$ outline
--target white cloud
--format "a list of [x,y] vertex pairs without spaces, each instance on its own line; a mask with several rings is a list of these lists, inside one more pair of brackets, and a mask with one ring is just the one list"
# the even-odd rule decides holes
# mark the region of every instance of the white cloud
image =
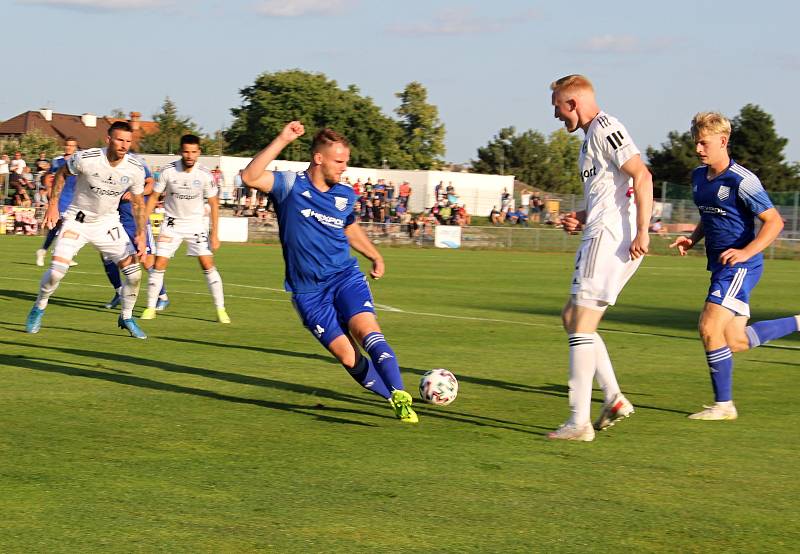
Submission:
[[256,12],[269,17],[294,17],[322,15],[339,15],[349,10],[355,2],[355,0],[264,0],[255,6]]
[[507,17],[498,18],[484,17],[476,14],[469,10],[462,10],[453,9],[440,12],[429,21],[406,24],[398,24],[390,25],[388,29],[391,33],[410,36],[443,36],[466,35],[501,32],[515,25],[538,18],[539,14],[534,10],[529,10]]
[[629,35],[612,35],[608,34],[590,38],[578,45],[578,51],[603,54],[625,54],[658,53],[674,47],[675,40],[667,37],[656,37],[646,41],[642,41],[637,37]]
[[144,8],[155,8],[171,6],[172,2],[161,0],[17,0],[21,4],[46,6],[87,11],[119,11],[132,10]]

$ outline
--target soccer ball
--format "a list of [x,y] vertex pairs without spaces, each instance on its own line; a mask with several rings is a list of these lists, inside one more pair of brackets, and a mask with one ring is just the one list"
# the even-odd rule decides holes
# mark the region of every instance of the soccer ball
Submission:
[[456,398],[458,391],[458,383],[454,374],[447,370],[439,368],[427,371],[420,380],[419,389],[421,399],[427,403],[444,406],[452,403]]

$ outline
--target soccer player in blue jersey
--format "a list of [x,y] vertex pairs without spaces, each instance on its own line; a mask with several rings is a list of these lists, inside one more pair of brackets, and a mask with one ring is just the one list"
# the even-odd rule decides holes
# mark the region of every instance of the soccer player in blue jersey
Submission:
[[[711,280],[704,308],[700,316],[699,331],[706,353],[716,403],[688,417],[697,420],[734,420],[738,416],[732,397],[733,352],[744,351],[797,331],[800,316],[757,322],[747,326],[750,315],[749,298],[763,271],[763,250],[771,244],[783,229],[783,221],[758,178],[751,172],[731,159],[727,149],[732,127],[728,119],[716,112],[701,112],[694,117],[691,129],[699,159],[704,164],[692,172],[693,197],[700,211],[700,221],[690,236],[681,236],[669,246],[678,250],[681,256],[704,238]],[[755,217],[763,224],[756,234],[754,222]]]
[[[304,172],[270,171],[266,169],[285,147],[305,133],[304,127],[298,120],[287,124],[278,136],[250,162],[241,176],[248,186],[270,194],[276,208],[285,265],[285,285],[304,325],[339,361],[359,384],[389,400],[399,420],[409,423],[418,423],[418,417],[411,407],[413,398],[405,391],[395,353],[384,338],[376,318],[373,299],[365,277],[350,253],[351,247],[372,261],[371,277],[378,280],[385,273],[383,258],[357,223],[353,212],[356,196],[351,187],[340,183],[341,175],[347,168],[350,152],[349,143],[345,137],[329,129],[320,130],[312,140],[310,167]],[[360,346],[369,356],[362,355]]]
[[[52,183],[55,175],[61,167],[65,165],[78,148],[78,141],[72,136],[65,138],[64,154],[53,159],[51,165],[49,172],[46,177]],[[63,221],[63,217],[60,217],[56,225],[49,229],[41,248],[36,251],[36,266],[44,267],[46,253],[57,236],[61,228]],[[77,177],[73,175],[68,175],[60,194],[58,207],[59,213],[63,215],[71,203],[74,193],[75,184]],[[51,196],[52,185],[48,187],[48,199]],[[71,265],[77,265],[73,261]]]
[[[135,244],[136,224],[131,203],[131,192],[126,192],[121,198],[118,209],[121,224],[131,240]],[[115,291],[113,298],[105,304],[106,309],[116,309],[121,303],[122,282],[117,265],[111,260],[103,258],[104,269],[111,284]],[[149,219],[146,223],[145,239],[146,243],[146,255],[140,261],[145,270],[152,274],[155,260],[155,244]],[[145,203],[152,192],[154,183],[154,178],[152,173],[144,159],[130,151],[129,155],[135,156],[141,162],[145,172],[145,186],[143,194]],[[162,283],[155,310],[160,311],[168,307],[169,301],[166,290],[166,285]]]

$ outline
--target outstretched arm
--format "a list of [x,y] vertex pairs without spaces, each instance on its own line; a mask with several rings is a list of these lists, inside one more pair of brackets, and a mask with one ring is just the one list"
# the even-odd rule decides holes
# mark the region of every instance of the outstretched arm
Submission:
[[286,146],[304,134],[304,126],[298,121],[292,121],[286,125],[279,135],[265,148],[254,157],[244,170],[242,174],[242,180],[248,186],[266,193],[270,192],[274,183],[274,177],[272,172],[266,169],[269,164],[274,161]]
[[345,234],[348,238],[351,247],[359,253],[372,261],[373,268],[370,274],[373,279],[378,279],[384,275],[385,270],[383,258],[368,237],[362,228],[358,223],[353,223],[345,228]]
[[690,237],[683,236],[677,237],[675,241],[669,245],[669,248],[677,248],[681,256],[685,256],[687,252],[691,248],[704,238],[704,233],[702,221],[696,226]]
[[753,256],[759,253],[769,246],[781,232],[784,226],[782,218],[776,208],[769,208],[756,216],[762,221],[761,227],[755,238],[748,245],[741,249],[729,249],[720,254],[719,261],[724,264],[732,266],[738,263],[745,262]]

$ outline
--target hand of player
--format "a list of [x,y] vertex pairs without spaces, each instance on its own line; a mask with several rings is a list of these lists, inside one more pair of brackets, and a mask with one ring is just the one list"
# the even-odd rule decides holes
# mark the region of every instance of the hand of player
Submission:
[[301,136],[306,132],[302,123],[298,121],[293,121],[288,123],[280,133],[281,138],[282,138],[288,142],[292,142]]
[[745,262],[750,259],[751,255],[750,255],[743,249],[732,249],[725,250],[719,257],[719,261],[724,265],[734,266],[735,264]]
[[45,214],[43,220],[43,226],[48,229],[53,229],[56,225],[59,219],[60,215],[59,216],[57,205],[50,203],[45,211]]
[[581,223],[577,216],[576,212],[573,211],[566,214],[561,217],[561,223],[565,232],[569,234],[574,234],[578,232],[580,228]]
[[372,261],[373,267],[370,273],[371,277],[376,280],[381,278],[384,274],[385,270],[384,262],[382,258],[378,258]]
[[669,245],[669,248],[677,248],[681,256],[685,256],[688,250],[694,246],[694,242],[688,237],[684,236],[679,236],[674,242]]
[[126,191],[120,198],[120,201],[127,201],[129,202],[131,200],[132,196],[130,191]]
[[147,254],[147,243],[144,232],[136,234],[135,246],[136,245],[137,254],[139,261],[144,260]]
[[641,233],[640,231],[632,242],[629,251],[632,261],[646,255],[649,251],[649,246],[650,238],[648,232]]
[[212,235],[211,237],[210,235],[209,241],[210,249],[214,252],[219,249],[220,245],[220,241],[216,235]]

